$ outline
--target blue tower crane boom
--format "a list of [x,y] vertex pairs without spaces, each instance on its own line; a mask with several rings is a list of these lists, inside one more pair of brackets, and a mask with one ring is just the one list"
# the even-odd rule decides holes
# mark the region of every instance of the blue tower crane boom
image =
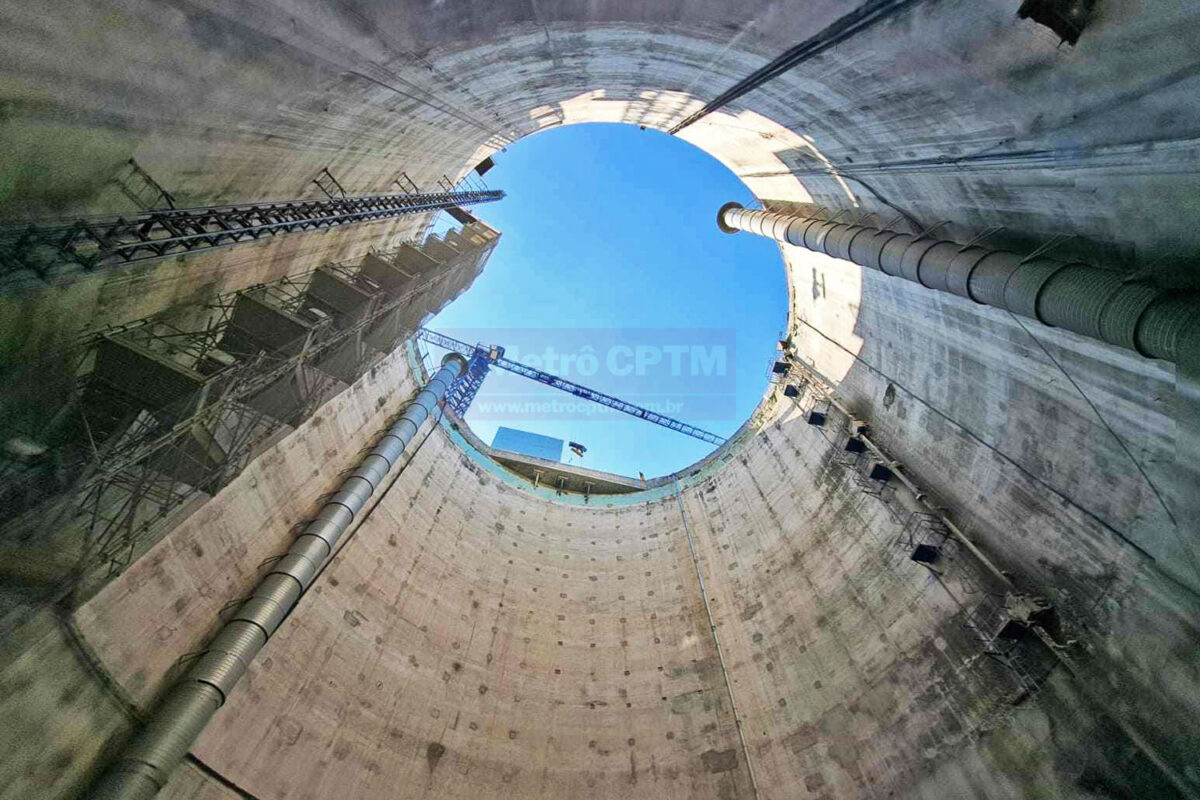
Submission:
[[724,444],[725,438],[688,424],[526,365],[504,358],[504,348],[493,345],[471,345],[432,330],[421,328],[416,331],[416,338],[466,356],[469,365],[467,376],[458,382],[446,399],[447,405],[461,417],[466,411],[491,367],[494,366],[515,373],[560,390],[715,445]]

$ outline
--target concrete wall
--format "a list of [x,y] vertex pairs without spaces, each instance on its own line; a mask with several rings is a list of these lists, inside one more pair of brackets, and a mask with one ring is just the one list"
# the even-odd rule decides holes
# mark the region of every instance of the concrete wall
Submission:
[[[473,463],[440,431],[430,437],[261,657],[194,751],[203,761],[257,797],[608,797],[749,798],[752,793],[674,499],[609,508],[563,506],[526,494]],[[79,612],[82,628],[116,678],[140,700],[149,700],[173,653],[196,648],[213,623],[213,609],[192,608],[193,580],[146,592],[140,573],[202,572],[195,562],[232,557],[219,544],[200,557],[169,547],[135,567]],[[163,658],[150,664],[140,657],[139,630],[172,630]],[[237,501],[222,494],[209,507]],[[141,603],[128,594],[136,584]],[[204,541],[221,534],[204,530]],[[259,560],[246,554],[237,564]]]
[[286,549],[294,525],[315,509],[340,472],[355,463],[358,450],[374,438],[415,389],[404,366],[404,353],[398,350],[314,414],[304,424],[258,458],[214,498],[201,507],[73,616],[80,641],[65,639],[64,628],[48,610],[6,608],[7,620],[23,618],[22,626],[5,638],[5,666],[0,681],[4,696],[6,752],[16,754],[5,762],[2,798],[75,797],[93,776],[97,759],[112,753],[129,733],[129,711],[148,705],[182,658],[219,626],[219,615],[230,599],[244,595],[254,584],[263,561]]
[[33,797],[46,798],[72,797],[82,791],[96,766],[117,754],[115,748],[126,736],[132,723],[120,698],[95,670],[92,654],[82,651],[72,626],[48,609],[28,608],[17,625],[7,624],[0,668],[0,710],[6,723],[0,729],[0,745],[5,753],[0,795],[5,800]]
[[[1061,668],[1034,698],[1014,707],[1018,687],[1006,672],[982,656],[956,602],[895,544],[901,529],[881,502],[853,482],[838,441],[804,422],[798,410],[781,400],[770,404],[762,432],[684,483],[681,511],[671,486],[631,496],[565,501],[535,493],[441,428],[434,431],[268,647],[193,751],[222,780],[257,798],[404,797],[754,797],[686,539],[693,535],[761,798],[977,797],[982,798],[1171,796],[1153,768],[1084,699]],[[1023,589],[1047,594],[1063,607],[1066,633],[1087,643],[1075,651],[1091,688],[1117,686],[1125,700],[1108,699],[1178,765],[1196,736],[1192,641],[1197,604],[1116,543],[1078,541],[1084,530],[1050,531],[1039,542],[991,554],[1016,573]],[[176,656],[197,649],[216,621],[220,598],[237,596],[265,555],[281,545],[297,501],[271,500],[247,482],[229,487],[204,508],[205,518],[233,522],[182,527],[76,614],[81,632],[113,680],[139,704],[149,704]],[[293,446],[257,472],[275,486],[314,456]],[[1023,568],[1024,555],[1062,551],[1070,561],[1041,559],[1057,584]],[[246,536],[248,506],[276,521],[271,535]],[[294,480],[293,498],[320,490]],[[387,380],[411,381],[394,361]],[[166,638],[147,649],[146,635]]]
[[[3,178],[9,209],[103,207],[108,173],[131,155],[187,204],[316,192],[309,181],[327,165],[351,192],[383,191],[401,169],[427,187],[443,173],[457,178],[495,148],[551,124],[606,119],[665,128],[781,51],[816,34],[849,9],[846,3],[820,0],[797,9],[765,0],[735,6],[698,0],[670,4],[471,2],[400,6],[387,2],[261,4],[111,0],[99,3],[30,4],[5,10],[7,99],[1,139],[13,157]],[[1194,14],[1175,0],[1103,3],[1077,47],[1061,47],[1049,29],[1016,18],[1010,1],[921,3],[790,72],[683,134],[732,166],[763,196],[885,209],[884,198],[930,224],[949,219],[969,227],[1003,223],[1014,234],[1077,233],[1143,255],[1170,255],[1197,242],[1193,226],[1197,124]],[[850,177],[839,180],[813,173],[829,162]]]
[[[967,656],[956,611],[908,562],[888,556],[895,525],[835,464],[828,443],[772,396],[764,430],[728,461],[713,460],[684,494],[762,797],[1168,797],[1171,790],[1123,735],[1098,717],[1074,686],[1104,695],[1195,786],[1197,610],[1194,523],[1178,512],[1193,487],[1172,482],[1172,368],[1037,326],[843,265],[787,251],[794,343],[1023,587],[1053,599],[1081,648],[1082,685],[1057,674],[1035,698],[1005,711],[988,668]],[[483,470],[439,432],[266,652],[196,750],[206,765],[256,796],[607,796],[752,797],[670,488],[605,507],[555,501]],[[1,11],[3,207],[28,212],[116,209],[108,177],[131,155],[187,204],[301,196],[327,165],[351,192],[383,191],[401,169],[426,187],[443,173],[455,178],[507,142],[554,124],[612,120],[661,128],[850,9],[842,2],[659,3],[247,3],[118,1],[24,5]],[[1055,249],[1172,286],[1195,284],[1198,111],[1194,50],[1200,19],[1185,3],[1106,1],[1075,49],[1015,14],[1015,2],[926,1],[790,72],[681,134],[731,166],[761,198],[910,218],[964,241],[998,224],[992,244],[1032,249],[1058,233],[1078,236]],[[80,627],[125,691],[148,703],[172,662],[202,641],[222,603],[237,596],[318,493],[332,488],[334,463],[302,480],[328,446],[314,419],[290,438],[292,453],[247,472],[204,509],[215,524],[178,530],[78,614]],[[193,259],[67,287],[8,307],[16,365],[61,360],[60,335],[31,324],[41,306],[117,322],[209,289],[188,279]],[[27,796],[63,797],[83,779],[97,751],[82,739],[50,784],[10,783]],[[22,704],[26,741],[54,740],[51,696],[18,682],[4,686]],[[222,289],[262,279],[236,248]],[[223,795],[208,775],[189,772],[170,791]],[[338,233],[304,257],[318,261],[346,244]],[[40,750],[14,774],[47,775]],[[278,473],[278,491],[246,483]]]
[[[776,416],[730,465],[685,495],[696,529],[716,616],[762,797],[976,797],[980,798],[1174,796],[1146,761],[1132,758],[1129,743],[1086,701],[1060,666],[1033,700],[1014,705],[1021,692],[1010,674],[986,660],[961,610],[925,569],[908,560],[900,523],[890,517],[883,503],[856,484],[839,441],[805,422],[799,410],[780,396]],[[1032,504],[1008,499],[1021,491],[1010,483],[969,510],[1010,514],[1007,541],[981,536],[1021,589],[1050,597],[1062,611],[1065,634],[1086,644],[1075,652],[1085,680],[1179,766],[1187,763],[1195,740],[1195,598],[1114,538],[1062,520],[1052,528]],[[953,449],[943,445],[940,458],[950,473],[960,474],[967,466]],[[962,553],[957,561],[938,566],[950,575],[971,565]],[[960,601],[972,607],[981,596],[953,588]],[[995,533],[973,516],[971,534]],[[876,428],[881,437],[894,431],[885,417]]]
[[221,781],[202,769],[194,762],[190,760],[182,765],[172,777],[170,782],[158,796],[165,800],[247,800],[249,796]]

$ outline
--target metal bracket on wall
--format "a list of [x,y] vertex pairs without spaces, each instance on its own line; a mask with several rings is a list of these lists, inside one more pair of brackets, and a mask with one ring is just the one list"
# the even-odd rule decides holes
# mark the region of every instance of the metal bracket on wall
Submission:
[[145,211],[160,208],[172,209],[176,208],[174,197],[131,157],[111,182],[140,210]]
[[957,253],[961,253],[985,240],[991,236],[1005,229],[1004,225],[994,225],[986,228],[980,233],[962,246]]
[[339,196],[344,200],[347,196],[346,191],[327,168],[323,168],[321,172],[312,182],[331,200]]
[[1092,18],[1094,0],[1024,0],[1018,9],[1017,14],[1020,19],[1030,19],[1049,28],[1062,38],[1060,43],[1065,42],[1074,46]]
[[921,239],[934,231],[939,229],[951,223],[949,220],[944,220],[927,227],[918,233],[915,238],[917,239]]
[[1065,242],[1071,239],[1076,238],[1076,234],[1058,234],[1037,248],[1024,258],[1020,263],[1027,263],[1044,254],[1051,251]]
[[[402,171],[397,178],[391,181],[404,192],[410,194],[415,193],[419,193],[420,189],[407,173]],[[403,182],[399,179],[403,177]]]

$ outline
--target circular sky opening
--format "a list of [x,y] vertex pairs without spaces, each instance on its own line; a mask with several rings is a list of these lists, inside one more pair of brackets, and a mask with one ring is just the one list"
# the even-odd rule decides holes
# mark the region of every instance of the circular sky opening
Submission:
[[[755,197],[727,167],[700,149],[677,138],[631,125],[590,123],[556,127],[522,139],[496,155],[485,182],[508,193],[504,200],[474,209],[482,219],[502,232],[501,241],[475,284],[425,326],[468,343],[504,346],[506,358],[723,437],[731,436],[750,415],[763,395],[776,344],[787,323],[787,287],[777,244],[761,237],[723,235],[715,223],[716,210],[729,200],[756,206]],[[501,427],[562,440],[562,462],[623,475],[652,477],[680,470],[709,454],[716,445],[494,367],[466,413],[466,422],[489,445]],[[443,214],[435,231],[455,224]]]

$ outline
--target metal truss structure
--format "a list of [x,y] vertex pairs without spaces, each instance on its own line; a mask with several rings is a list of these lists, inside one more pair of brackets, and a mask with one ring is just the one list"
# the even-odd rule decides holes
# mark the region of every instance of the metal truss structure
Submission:
[[446,407],[460,417],[464,416],[482,385],[487,375],[495,357],[502,356],[504,349],[497,347],[488,349],[478,345],[469,357],[467,373],[448,390],[446,397]]
[[327,199],[255,203],[183,209],[153,209],[129,216],[88,217],[63,224],[17,226],[0,229],[0,278],[26,270],[44,281],[63,269],[95,270],[102,267],[154,259],[204,249],[219,248],[293,232],[306,232],[397,217],[402,215],[491,202],[505,197],[500,190],[477,191],[473,190],[416,194],[399,194],[344,197],[330,194]]
[[[0,519],[6,539],[47,543],[80,554],[80,568],[106,563],[114,575],[128,565],[168,515],[193,498],[213,495],[231,480],[278,435],[296,425],[403,342],[422,321],[464,283],[463,261],[444,263],[411,244],[389,253],[374,253],[363,260],[376,272],[391,270],[390,286],[372,279],[362,264],[330,264],[308,273],[224,295],[204,305],[178,307],[151,317],[89,334],[81,344],[80,379],[64,423],[58,426],[51,457],[34,464],[5,463],[0,470]],[[413,275],[400,270],[406,259],[423,259],[427,271]],[[462,249],[469,259],[477,251]]]
[[419,339],[466,356],[472,364],[481,354],[486,361],[483,371],[464,403],[461,399],[452,407],[462,417],[487,373],[487,367],[495,366],[574,395],[715,445],[720,445],[726,442],[725,438],[688,424],[545,372],[503,357],[503,348],[498,346],[470,345],[440,333],[422,328],[416,334]]

